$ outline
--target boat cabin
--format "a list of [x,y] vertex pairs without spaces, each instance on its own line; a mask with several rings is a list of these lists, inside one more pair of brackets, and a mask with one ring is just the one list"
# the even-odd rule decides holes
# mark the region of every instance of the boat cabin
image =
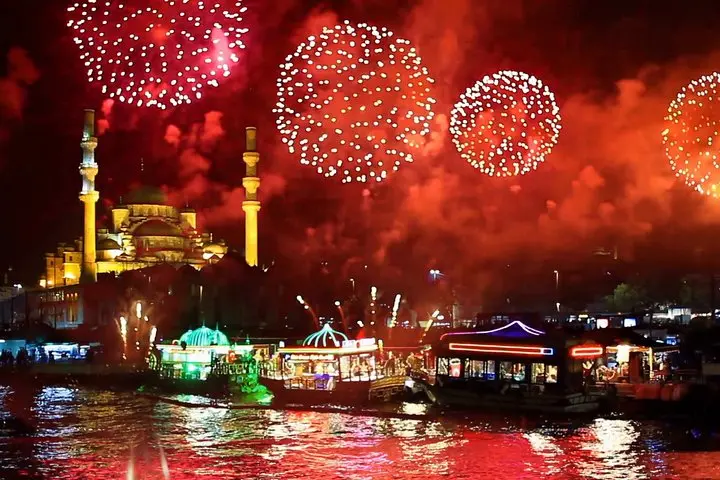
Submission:
[[376,355],[378,344],[374,338],[351,340],[344,334],[333,329],[327,323],[322,329],[310,335],[298,346],[281,346],[261,374],[264,377],[283,381],[286,389],[333,390],[339,382],[358,382],[375,380],[380,374],[376,365]]
[[620,385],[625,384],[639,384],[659,380],[667,380],[671,375],[672,354],[678,352],[678,347],[654,341],[639,334],[631,329],[604,329],[586,332],[582,336],[581,342],[571,348],[569,352],[571,358],[576,362],[581,364],[583,376],[587,383],[612,384]]
[[253,345],[249,344],[231,345],[226,335],[217,329],[213,329],[203,326],[194,330],[190,330],[181,336],[179,340],[174,341],[170,344],[159,344],[155,346],[155,354],[150,356],[151,369],[159,371],[160,377],[166,379],[199,380],[203,381],[212,376],[245,375],[254,375],[257,380],[256,363],[269,355],[269,345]]
[[488,330],[446,333],[440,337],[440,341],[434,348],[436,359],[436,380],[440,386],[463,388],[483,392],[504,393],[509,390],[540,393],[547,391],[563,391],[579,387],[582,381],[581,373],[567,357],[567,338],[560,332],[546,332],[529,326],[519,321],[514,321],[501,327]]
[[334,400],[353,402],[367,400],[372,386],[385,377],[378,355],[381,345],[373,338],[368,338],[353,340],[326,324],[318,331],[305,338],[300,346],[281,346],[273,357],[261,367],[261,381],[279,399],[295,401],[325,401],[330,397]]

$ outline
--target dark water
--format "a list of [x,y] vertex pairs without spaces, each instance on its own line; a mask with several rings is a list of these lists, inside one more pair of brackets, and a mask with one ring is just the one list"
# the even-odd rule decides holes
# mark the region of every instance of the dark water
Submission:
[[[175,405],[127,393],[115,393],[72,388],[38,387],[29,391],[14,392],[10,387],[0,387],[1,418],[8,419],[9,410],[36,426],[32,431],[0,429],[0,478],[73,479],[355,479],[535,479],[637,479],[652,478],[705,479],[720,478],[720,453],[713,451],[714,439],[694,437],[687,426],[613,419],[599,419],[573,424],[551,425],[548,421],[476,415],[470,418],[459,416],[404,418],[382,418],[333,413],[197,408]],[[423,415],[424,406],[409,404],[398,407],[401,412]]]

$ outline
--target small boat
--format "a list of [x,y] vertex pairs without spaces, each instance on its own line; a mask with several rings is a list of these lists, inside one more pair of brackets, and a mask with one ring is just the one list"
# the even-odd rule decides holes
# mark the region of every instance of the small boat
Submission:
[[334,330],[326,323],[320,330],[308,336],[300,346],[281,346],[271,360],[260,366],[260,382],[272,392],[276,400],[285,403],[317,404],[322,403],[356,404],[367,402],[371,397],[387,399],[393,394],[402,392],[406,379],[405,375],[386,375],[378,360],[379,345],[375,338],[352,340],[342,333]]
[[168,344],[157,344],[149,356],[148,361],[151,370],[155,372],[154,380],[149,385],[167,392],[208,395],[228,393],[233,386],[238,386],[243,393],[251,393],[262,387],[258,384],[258,360],[269,355],[269,345],[231,345],[227,336],[216,328],[215,330],[203,326],[195,330],[191,330],[182,335],[180,339]]

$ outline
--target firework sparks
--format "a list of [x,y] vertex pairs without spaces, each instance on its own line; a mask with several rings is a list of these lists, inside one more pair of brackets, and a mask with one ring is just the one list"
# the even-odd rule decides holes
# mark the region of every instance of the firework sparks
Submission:
[[129,104],[152,106],[162,109],[188,103],[201,98],[206,86],[217,87],[221,79],[230,75],[233,64],[238,62],[240,51],[245,48],[241,38],[248,31],[242,26],[242,15],[246,9],[239,0],[218,0],[207,2],[200,0],[156,0],[150,4],[136,0],[107,0],[103,2],[88,0],[70,5],[68,26],[72,29],[90,82],[102,85],[102,91],[110,97]]
[[392,311],[391,318],[390,327],[395,327],[397,324],[397,317],[400,305],[401,299],[401,294],[397,294],[395,297]]
[[126,318],[123,316],[121,316],[119,322],[119,329],[123,344],[123,351],[122,355],[123,359],[126,359],[127,345],[127,331],[128,324]]
[[540,79],[522,72],[500,71],[477,82],[463,93],[451,112],[450,129],[454,143],[461,156],[476,168],[489,176],[506,177],[521,175],[536,169],[551,152],[557,142],[561,127],[559,110],[552,92]]
[[718,155],[720,140],[718,136],[718,125],[720,118],[720,99],[718,99],[718,87],[720,83],[720,73],[715,72],[694,80],[684,87],[670,104],[665,118],[666,126],[662,133],[666,154],[677,177],[682,177],[687,185],[701,193],[716,198],[720,198],[720,180],[717,175],[719,167]]
[[391,171],[397,171],[403,162],[413,162],[413,152],[424,144],[424,136],[429,133],[435,100],[431,95],[433,80],[409,41],[395,37],[391,31],[364,24],[354,26],[347,22],[332,28],[326,27],[318,36],[311,36],[286,58],[277,81],[278,101],[274,110],[277,115],[277,126],[290,153],[299,155],[301,164],[312,166],[320,175],[339,178],[343,182],[382,182]]

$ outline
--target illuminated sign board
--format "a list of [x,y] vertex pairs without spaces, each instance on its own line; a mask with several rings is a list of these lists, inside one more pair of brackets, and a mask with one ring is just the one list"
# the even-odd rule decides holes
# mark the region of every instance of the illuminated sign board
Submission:
[[350,340],[346,340],[342,342],[342,348],[359,348],[376,345],[376,338],[364,338],[366,339]]
[[515,345],[484,344],[468,343],[450,343],[448,348],[452,351],[459,351],[496,354],[518,355],[531,356],[550,356],[554,354],[554,348],[537,346]]
[[592,358],[602,356],[604,352],[604,347],[597,345],[582,345],[570,348],[570,356],[577,358]]

